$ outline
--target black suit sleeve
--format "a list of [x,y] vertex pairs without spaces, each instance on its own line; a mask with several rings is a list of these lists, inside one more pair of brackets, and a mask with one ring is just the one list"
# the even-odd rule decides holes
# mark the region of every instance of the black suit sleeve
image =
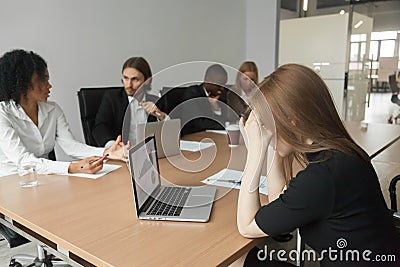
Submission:
[[231,122],[235,122],[239,120],[241,116],[248,116],[250,112],[250,108],[247,103],[243,100],[243,98],[236,93],[233,89],[227,89],[226,95],[227,111],[226,116],[227,114],[227,121]]
[[95,124],[92,134],[98,145],[103,146],[110,140],[114,140],[118,133],[114,126],[115,115],[114,114],[112,101],[113,99],[111,95],[106,92],[103,97],[101,104],[98,111],[96,115]]

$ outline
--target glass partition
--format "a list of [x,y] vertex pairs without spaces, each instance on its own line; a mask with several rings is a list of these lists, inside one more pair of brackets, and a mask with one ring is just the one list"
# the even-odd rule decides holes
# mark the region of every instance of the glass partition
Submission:
[[351,13],[349,21],[349,41],[350,39],[349,48],[347,79],[347,85],[345,97],[345,119],[349,121],[360,121],[364,120],[366,104],[367,104],[367,97],[369,89],[369,84],[371,75],[370,68],[371,64],[369,60],[371,52],[370,51],[370,44],[373,19],[369,17],[356,12],[356,6],[350,6],[350,11]]

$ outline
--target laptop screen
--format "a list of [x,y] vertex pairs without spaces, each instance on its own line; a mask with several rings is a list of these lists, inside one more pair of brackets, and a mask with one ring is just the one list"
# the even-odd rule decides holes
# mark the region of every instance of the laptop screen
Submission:
[[140,142],[129,150],[128,161],[129,159],[129,166],[133,184],[135,196],[137,212],[139,213],[141,211],[147,200],[150,200],[158,191],[161,185],[158,168],[155,140],[154,136],[150,136],[144,141]]

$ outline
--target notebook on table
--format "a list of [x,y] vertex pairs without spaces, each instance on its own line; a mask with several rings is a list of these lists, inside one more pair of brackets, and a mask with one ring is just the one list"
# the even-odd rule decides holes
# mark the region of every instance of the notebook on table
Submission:
[[138,219],[157,220],[185,221],[202,222],[208,222],[216,192],[216,187],[206,186],[187,187],[179,186],[165,186],[161,185],[161,181],[158,162],[156,141],[154,136],[150,136],[130,149],[128,155],[128,164],[130,172]]

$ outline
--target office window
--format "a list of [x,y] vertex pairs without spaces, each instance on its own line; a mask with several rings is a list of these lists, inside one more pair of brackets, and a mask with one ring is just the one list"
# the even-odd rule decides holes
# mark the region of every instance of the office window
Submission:
[[352,61],[356,61],[358,60],[359,44],[360,43],[351,43],[350,54],[350,59],[351,63]]
[[360,60],[362,61],[364,59],[366,52],[366,42],[362,42],[361,44],[360,42],[360,51],[359,49],[360,53]]
[[365,34],[352,34],[350,38],[351,42],[350,43],[350,55],[349,70],[361,70],[363,69],[363,65],[362,63],[366,53],[366,45],[367,35]]
[[362,69],[362,63],[360,62],[350,62],[349,65],[349,70],[358,70]]
[[371,39],[369,49],[369,53],[366,49],[367,34],[351,34],[350,41],[349,70],[362,70],[364,66],[363,66],[362,62],[367,52],[368,54],[368,62],[366,65],[368,68],[373,70],[371,74],[376,74],[379,67],[379,57],[390,57],[399,56],[398,68],[400,69],[400,52],[399,45],[400,35],[400,31],[386,31],[382,32],[371,32]]
[[[396,55],[400,56],[399,47],[399,38],[400,32],[394,31],[386,31],[382,32],[372,32],[371,34],[370,49],[369,53],[370,67],[376,72],[379,67],[379,57],[392,57]],[[398,67],[400,68],[400,61],[399,59]]]
[[379,60],[378,59],[379,43],[378,41],[371,41],[370,44],[370,48],[369,59],[375,61]]
[[396,39],[397,37],[397,32],[395,31],[386,31],[382,32],[372,32],[371,35],[371,40],[381,40],[392,39]]
[[380,52],[380,56],[383,57],[392,57],[394,56],[395,48],[395,40],[382,40],[381,43]]
[[367,35],[365,34],[352,34],[351,37],[351,42],[359,42],[364,41],[365,43]]

